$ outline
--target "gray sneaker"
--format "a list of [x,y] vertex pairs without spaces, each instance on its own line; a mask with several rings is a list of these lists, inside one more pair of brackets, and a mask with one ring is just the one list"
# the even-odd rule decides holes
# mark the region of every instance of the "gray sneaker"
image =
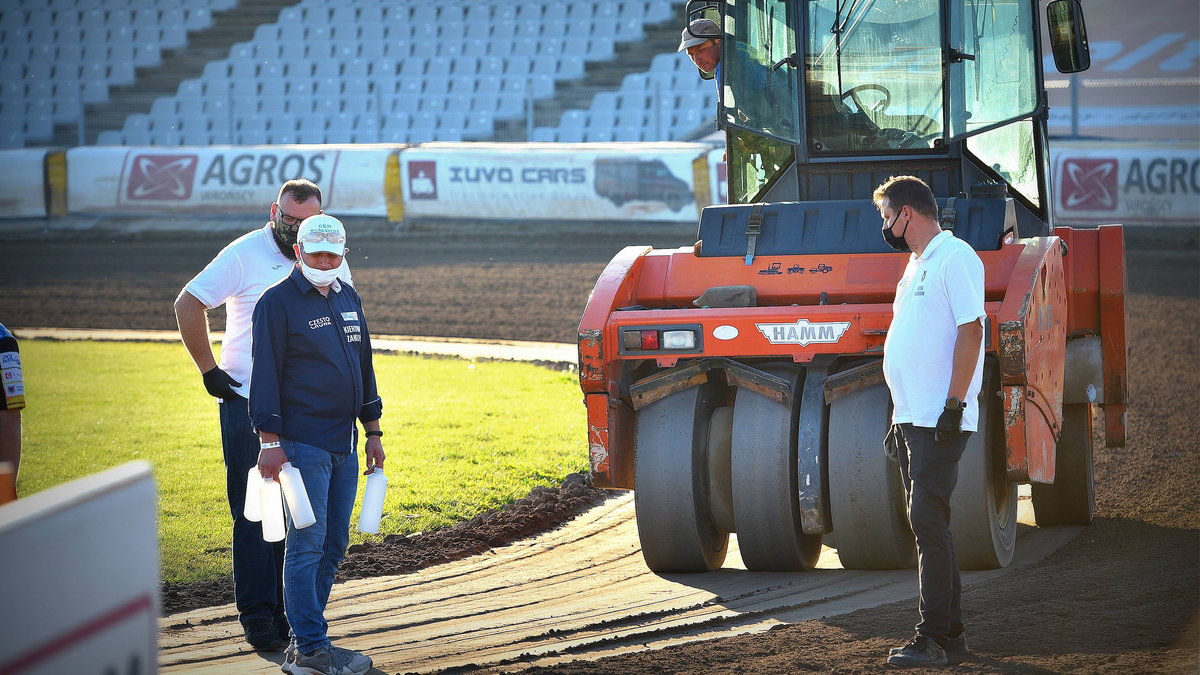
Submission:
[[334,652],[344,656],[346,658],[350,668],[356,672],[365,672],[371,669],[373,662],[369,657],[359,652],[349,650],[335,646],[330,646]]
[[290,675],[364,675],[370,668],[370,660],[360,656],[367,664],[363,667],[361,661],[352,667],[350,653],[345,650],[337,650],[327,647],[307,656],[297,650],[295,658],[291,663]]
[[931,638],[918,634],[897,652],[891,653],[887,659],[889,665],[899,667],[921,667],[946,665],[948,661],[945,651]]
[[284,659],[280,667],[283,673],[292,673],[292,665],[296,658],[297,650],[296,644],[294,640],[289,642],[289,644],[284,653]]

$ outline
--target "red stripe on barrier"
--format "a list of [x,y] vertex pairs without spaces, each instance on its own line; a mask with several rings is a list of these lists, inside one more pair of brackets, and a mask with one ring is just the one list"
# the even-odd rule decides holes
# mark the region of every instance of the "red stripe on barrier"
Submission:
[[69,632],[26,652],[8,663],[0,665],[0,675],[9,675],[23,671],[61,652],[72,645],[88,638],[140,612],[152,610],[154,603],[150,595],[145,594]]

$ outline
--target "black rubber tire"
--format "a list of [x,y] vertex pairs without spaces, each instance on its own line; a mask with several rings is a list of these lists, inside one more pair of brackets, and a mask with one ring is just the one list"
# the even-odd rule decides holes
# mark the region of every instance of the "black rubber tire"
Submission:
[[635,462],[635,511],[643,556],[649,569],[655,572],[704,572],[719,569],[725,558],[728,546],[728,533],[716,529],[709,502],[707,451],[709,418],[718,402],[712,389],[700,385],[672,394],[639,410],[636,419]]
[[1094,443],[1092,433],[1092,413],[1090,404],[1063,404],[1063,429],[1057,446],[1055,480],[1053,484],[1032,483],[1031,491],[1037,524],[1041,526],[1072,525],[1089,525],[1094,516],[1095,492],[1093,466]]
[[899,569],[913,566],[916,560],[914,539],[906,516],[899,466],[884,455],[883,441],[888,428],[890,395],[885,385],[877,384],[834,400],[829,411],[827,468],[829,476],[830,507],[836,547],[844,569]]
[[1002,400],[997,396],[998,380],[989,367],[986,371],[979,399],[978,430],[970,436],[959,464],[958,481],[951,500],[951,524],[960,569],[972,570],[1005,568],[1011,561],[1015,551],[1017,527],[1017,483],[1008,481],[1006,466],[1006,447],[1001,418]]
[[[814,569],[821,552],[821,535],[805,535],[802,526],[797,483],[797,464],[795,422],[797,411],[748,389],[739,389],[734,404],[731,477],[736,529],[743,564],[751,571],[797,571]],[[793,389],[799,391],[796,374],[791,374]]]

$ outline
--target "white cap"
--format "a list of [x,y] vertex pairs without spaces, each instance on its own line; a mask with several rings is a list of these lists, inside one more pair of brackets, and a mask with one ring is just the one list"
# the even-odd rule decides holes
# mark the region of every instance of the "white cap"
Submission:
[[303,253],[310,254],[320,252],[328,252],[339,256],[345,253],[346,234],[344,226],[337,218],[324,214],[318,214],[305,219],[300,225],[297,232],[297,241]]
[[[688,27],[683,28],[681,35],[681,41],[677,52],[682,52],[691,47],[697,45],[704,43],[711,39],[719,39],[722,33],[720,28],[717,23],[709,19],[698,19],[691,22]],[[699,37],[691,34],[694,33],[705,37]]]

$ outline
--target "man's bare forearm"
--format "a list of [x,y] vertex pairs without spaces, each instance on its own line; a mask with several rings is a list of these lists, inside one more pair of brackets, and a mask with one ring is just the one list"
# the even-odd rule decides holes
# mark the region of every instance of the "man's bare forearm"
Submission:
[[983,338],[983,329],[979,321],[976,320],[958,327],[953,356],[951,379],[947,396],[957,398],[961,400],[965,399],[979,359],[979,348]]
[[210,341],[207,320],[207,308],[197,299],[185,290],[180,293],[174,305],[177,322],[182,340],[193,361],[202,374],[217,366]]

